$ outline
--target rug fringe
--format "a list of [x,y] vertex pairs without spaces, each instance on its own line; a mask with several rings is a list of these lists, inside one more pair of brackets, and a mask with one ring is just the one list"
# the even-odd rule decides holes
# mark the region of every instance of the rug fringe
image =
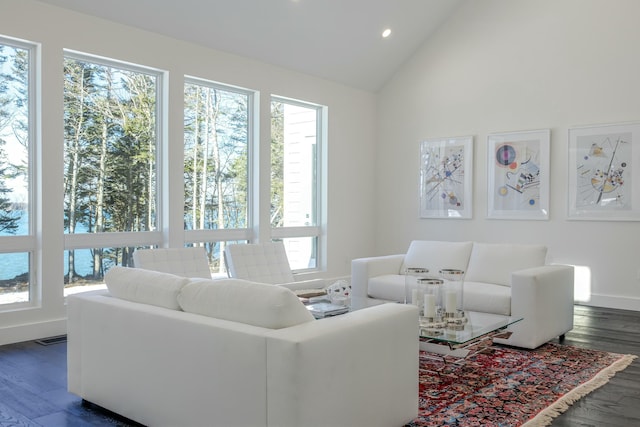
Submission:
[[616,373],[621,371],[630,365],[637,356],[628,354],[623,356],[611,365],[603,369],[590,380],[560,398],[553,404],[541,411],[533,418],[522,425],[522,427],[541,427],[550,425],[554,419],[564,412],[574,403],[580,399],[608,382]]

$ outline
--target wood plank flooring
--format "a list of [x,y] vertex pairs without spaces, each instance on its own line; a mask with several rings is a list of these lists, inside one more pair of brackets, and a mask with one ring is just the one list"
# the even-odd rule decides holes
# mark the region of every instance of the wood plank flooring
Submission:
[[[579,426],[602,427],[640,426],[640,360],[636,359],[632,364],[623,371],[618,373],[605,385],[579,400],[553,422],[552,426],[557,427]],[[567,334],[563,344],[618,353],[640,355],[640,312],[581,306],[575,305],[574,329]]]
[[[0,427],[17,426],[43,426],[47,427],[70,426],[135,426],[135,423],[91,405],[82,405],[82,400],[66,391],[66,346],[64,342],[45,346],[33,341],[0,347]],[[617,374],[610,382],[581,399],[553,422],[554,427],[579,426],[605,427],[640,426],[640,361],[636,360],[627,369]],[[574,330],[567,334],[564,344],[628,354],[640,355],[640,312],[580,306],[575,306]]]

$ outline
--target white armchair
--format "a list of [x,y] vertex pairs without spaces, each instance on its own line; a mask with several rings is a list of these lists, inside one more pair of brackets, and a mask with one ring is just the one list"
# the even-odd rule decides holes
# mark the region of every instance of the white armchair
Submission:
[[309,289],[320,289],[325,287],[325,281],[321,279],[303,280],[297,280],[292,272],[284,246],[282,242],[271,242],[255,244],[236,244],[225,246],[225,260],[229,277],[257,282],[284,286],[292,290]]
[[133,252],[134,267],[138,268],[173,274],[179,276],[193,278],[202,278],[211,279],[211,273],[207,258],[206,253],[203,247],[184,247],[180,248],[168,248],[138,249]]

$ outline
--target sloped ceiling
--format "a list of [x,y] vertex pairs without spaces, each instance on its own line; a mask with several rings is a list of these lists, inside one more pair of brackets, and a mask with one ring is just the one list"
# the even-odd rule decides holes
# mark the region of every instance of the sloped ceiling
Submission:
[[[241,55],[375,93],[394,73],[452,13],[463,0],[37,0],[44,3],[69,9],[219,50]],[[381,33],[386,27],[392,30],[391,36],[383,40]]]

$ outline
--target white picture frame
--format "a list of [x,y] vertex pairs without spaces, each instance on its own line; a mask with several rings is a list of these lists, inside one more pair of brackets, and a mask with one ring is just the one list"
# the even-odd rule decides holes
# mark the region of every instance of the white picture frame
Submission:
[[640,220],[640,149],[637,145],[640,141],[640,122],[586,126],[570,128],[568,134],[568,220],[636,221]]
[[472,219],[473,140],[472,136],[433,138],[421,142],[420,149],[420,218]]
[[550,132],[549,128],[539,130],[488,134],[487,144],[488,162],[488,206],[487,217],[492,219],[531,220],[549,220],[549,178]]

